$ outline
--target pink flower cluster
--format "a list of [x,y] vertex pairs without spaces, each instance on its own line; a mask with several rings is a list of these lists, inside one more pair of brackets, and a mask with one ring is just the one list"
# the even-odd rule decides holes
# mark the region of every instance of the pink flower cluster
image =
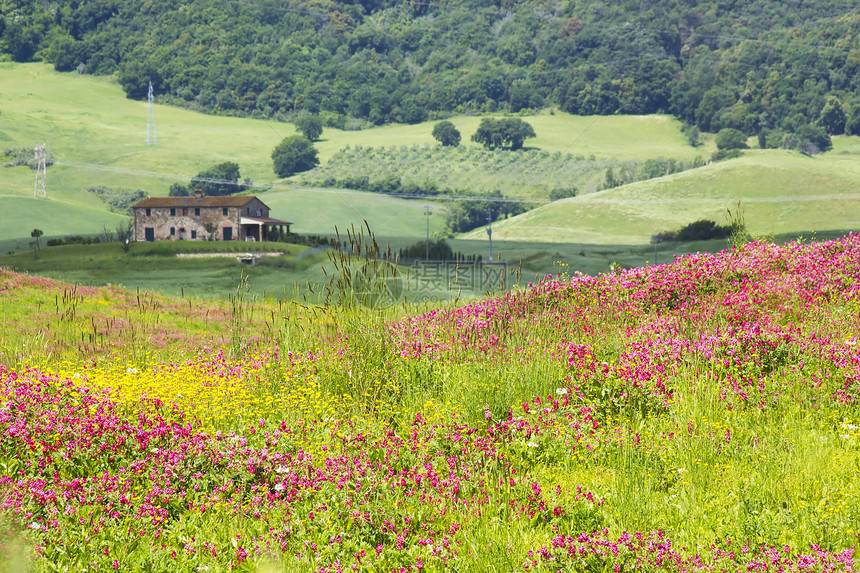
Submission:
[[625,532],[616,538],[610,538],[606,529],[575,535],[559,535],[552,539],[551,545],[529,552],[529,559],[523,563],[523,568],[530,571],[545,569],[553,571],[562,567],[573,570],[628,571],[670,571],[684,573],[711,571],[735,571],[796,573],[808,571],[825,572],[850,572],[854,570],[854,548],[838,552],[825,551],[816,545],[811,546],[808,553],[796,555],[788,546],[781,549],[770,546],[751,548],[745,545],[734,549],[731,540],[718,541],[693,553],[684,548],[676,550],[671,540],[661,531],[629,534]]

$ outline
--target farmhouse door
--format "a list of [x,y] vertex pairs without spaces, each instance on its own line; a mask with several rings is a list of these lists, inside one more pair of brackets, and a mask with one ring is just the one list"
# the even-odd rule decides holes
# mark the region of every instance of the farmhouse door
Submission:
[[232,227],[224,227],[223,230],[223,240],[226,241],[231,241],[232,239]]
[[145,241],[150,242],[154,242],[155,239],[154,234],[154,228],[150,227],[145,227]]

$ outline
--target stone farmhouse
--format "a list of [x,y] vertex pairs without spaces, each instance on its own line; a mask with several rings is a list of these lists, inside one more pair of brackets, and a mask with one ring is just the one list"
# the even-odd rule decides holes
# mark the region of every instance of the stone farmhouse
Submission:
[[183,240],[253,241],[282,240],[290,231],[291,222],[270,218],[268,206],[254,196],[229,196],[205,197],[198,191],[194,197],[162,197],[145,199],[132,206],[134,218],[134,240],[140,242]]

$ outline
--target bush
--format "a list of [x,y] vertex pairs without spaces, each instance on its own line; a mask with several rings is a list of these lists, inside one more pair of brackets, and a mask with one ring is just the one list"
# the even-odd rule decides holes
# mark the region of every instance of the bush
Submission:
[[716,136],[715,141],[717,148],[720,150],[747,149],[749,147],[747,143],[747,136],[742,131],[732,128],[724,128],[719,131]]
[[99,197],[99,199],[107,205],[111,211],[124,214],[131,215],[131,206],[136,203],[147,198],[147,193],[140,189],[136,190],[117,189],[102,185],[94,187],[88,187],[87,191]]
[[525,139],[536,137],[533,127],[526,122],[518,118],[510,118],[499,120],[485,118],[480,121],[478,130],[472,137],[472,141],[484,145],[487,149],[506,148],[513,150],[521,149]]
[[687,225],[678,231],[676,236],[676,240],[681,241],[696,241],[728,238],[732,232],[732,227],[728,225],[723,226],[717,225],[713,220],[699,220]]
[[191,181],[186,190],[186,195],[190,195],[192,190],[201,190],[204,196],[223,196],[236,194],[250,187],[251,183],[248,179],[244,184],[239,184],[240,170],[238,164],[229,161],[217,164],[198,173]]
[[323,131],[323,123],[320,117],[307,111],[298,115],[294,121],[295,124],[298,131],[302,133],[305,137],[311,141],[315,141],[319,139]]
[[319,164],[318,153],[309,139],[301,134],[285,138],[272,152],[272,158],[275,172],[278,176],[283,178],[312,169]]
[[718,150],[712,154],[712,161],[720,161],[739,157],[743,154],[740,149],[726,149],[722,150]]
[[419,241],[408,247],[400,250],[400,260],[423,260],[426,258],[437,261],[444,260],[451,260],[455,259],[453,250],[447,242],[443,238],[429,241],[429,257],[428,254],[428,243],[425,241]]
[[455,147],[459,145],[461,140],[461,134],[454,125],[454,124],[449,121],[441,121],[435,125],[431,135],[444,146],[449,147]]
[[801,126],[796,130],[795,134],[799,140],[799,144],[798,149],[805,154],[812,155],[829,150],[832,146],[831,138],[823,127],[816,125],[809,124]]
[[[698,220],[683,227],[677,231],[664,231],[654,236],[655,242],[674,241],[697,241],[719,239],[723,239],[731,237],[736,228],[736,224],[724,225],[717,225],[713,220]],[[738,228],[743,225],[742,220],[737,223]]]
[[574,187],[567,187],[565,188],[556,188],[551,190],[549,197],[551,201],[555,201],[566,198],[573,197],[577,196],[577,189]]

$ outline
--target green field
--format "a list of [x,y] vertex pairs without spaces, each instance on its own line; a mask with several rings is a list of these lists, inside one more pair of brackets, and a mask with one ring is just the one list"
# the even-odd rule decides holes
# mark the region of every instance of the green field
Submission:
[[[166,195],[172,182],[183,181],[219,161],[235,160],[278,217],[292,221],[297,233],[329,235],[368,222],[381,244],[400,249],[423,239],[426,232],[425,204],[431,204],[430,234],[443,236],[445,203],[395,198],[371,193],[301,186],[299,180],[277,180],[268,155],[283,136],[295,133],[291,124],[204,115],[166,106],[156,106],[158,146],[145,145],[146,103],[125,99],[119,86],[108,78],[55,73],[48,65],[0,63],[0,149],[28,148],[45,141],[54,163],[48,170],[48,200],[33,198],[34,172],[26,167],[2,168],[0,180],[0,254],[28,250],[31,229],[42,228],[47,238],[92,234],[121,225],[126,219],[112,212],[85,188],[100,185]],[[835,137],[833,151],[812,158],[785,151],[746,150],[744,157],[592,194],[582,187],[578,197],[545,205],[523,215],[494,224],[494,256],[519,269],[524,278],[566,270],[599,273],[616,264],[627,268],[655,260],[649,237],[705,217],[725,223],[727,209],[736,210],[739,200],[750,231],[755,235],[783,237],[825,232],[829,236],[860,228],[860,138]],[[505,179],[519,177],[541,186],[553,178],[543,171],[559,156],[609,165],[665,157],[689,163],[713,150],[711,141],[695,149],[686,144],[676,121],[666,117],[578,117],[547,112],[527,118],[539,136],[527,142],[522,172],[517,174],[517,153],[488,154],[468,141],[480,117],[451,118],[463,135],[464,149],[436,151],[431,125],[392,125],[360,131],[326,129],[318,146],[324,173],[327,161],[347,147],[377,150],[380,158],[428,154],[425,165],[416,165],[414,173],[445,174],[474,160],[473,171],[462,171],[478,190],[503,185]],[[86,249],[74,256],[75,265],[50,267],[50,256],[34,263],[30,254],[0,259],[0,263],[81,283],[121,284],[177,294],[187,287],[206,297],[234,289],[242,268],[234,261],[217,268],[176,265],[169,269],[137,268],[141,258],[91,266]],[[326,277],[315,267],[301,270],[279,263],[252,271],[256,292],[277,292],[298,284],[322,283]],[[656,261],[664,262],[676,254],[725,248],[724,240],[705,243],[659,245]],[[485,228],[451,241],[455,251],[488,257]]]
[[[241,289],[218,301],[82,286],[0,270],[0,458],[4,501],[0,509],[0,572],[153,571],[270,573],[419,571],[423,573],[681,572],[856,573],[857,525],[860,521],[860,296],[860,235],[831,242],[750,243],[730,252],[694,256],[664,265],[571,280],[570,274],[465,304],[368,305],[352,274],[332,306],[256,298]],[[150,244],[131,255],[140,259],[165,259],[173,244]]]
[[[727,209],[736,210],[739,201],[749,230],[754,235],[809,234],[815,231],[848,231],[860,229],[860,167],[857,138],[841,137],[834,140],[834,151],[814,157],[808,157],[795,152],[776,150],[749,150],[743,157],[660,178],[556,202],[493,225],[494,237],[500,240],[591,243],[604,244],[646,244],[652,235],[668,230],[676,230],[689,223],[703,218],[726,224],[728,216]],[[479,229],[462,238],[481,238],[486,231]]]
[[[239,163],[243,177],[251,177],[279,217],[292,220],[298,233],[333,233],[335,225],[341,228],[367,219],[380,235],[424,235],[423,202],[407,202],[354,193],[296,190],[296,182],[277,180],[271,168],[270,152],[283,137],[296,133],[291,124],[239,118],[210,116],[172,107],[155,105],[158,146],[145,145],[146,103],[125,99],[119,86],[109,78],[56,73],[46,64],[0,64],[0,149],[29,148],[44,141],[55,164],[48,168],[48,201],[15,203],[16,221],[6,221],[0,228],[0,241],[19,241],[2,244],[3,252],[27,246],[20,240],[22,233],[39,227],[49,236],[100,232],[104,226],[115,226],[120,218],[104,211],[104,205],[85,188],[98,185],[127,189],[141,189],[154,196],[166,195],[172,182],[186,182],[203,169],[223,160]],[[691,162],[701,152],[686,145],[675,121],[663,116],[643,117],[581,117],[547,113],[527,118],[539,136],[527,142],[531,150],[624,161],[668,157]],[[323,164],[345,146],[385,147],[434,144],[431,124],[386,126],[362,131],[341,131],[327,128],[317,146]],[[4,168],[0,180],[0,200],[33,198],[34,172],[25,167]],[[464,146],[474,146],[468,140],[480,121],[478,117],[456,117],[451,119],[463,134]],[[442,229],[442,217],[431,218],[431,231]],[[472,176],[482,178],[480,170]]]

